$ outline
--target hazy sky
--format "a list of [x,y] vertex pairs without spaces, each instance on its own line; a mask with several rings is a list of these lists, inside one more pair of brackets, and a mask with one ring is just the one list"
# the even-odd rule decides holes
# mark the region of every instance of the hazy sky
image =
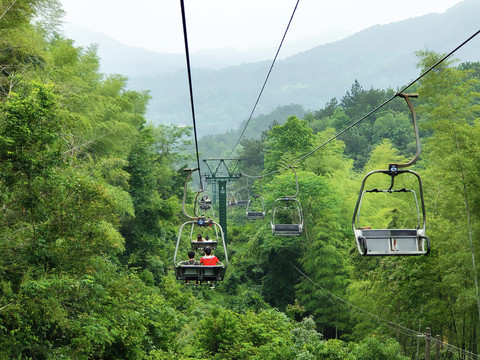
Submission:
[[[231,47],[240,50],[246,50],[259,47],[278,47],[297,0],[185,0],[185,4],[190,51]],[[65,22],[70,22],[107,35],[126,44],[142,47],[156,52],[183,53],[184,48],[180,4],[180,0],[60,0],[66,12]],[[347,30],[352,33],[376,24],[384,24],[434,12],[441,13],[462,0],[300,0],[296,13],[284,44],[288,46],[288,42],[304,39],[336,29]]]

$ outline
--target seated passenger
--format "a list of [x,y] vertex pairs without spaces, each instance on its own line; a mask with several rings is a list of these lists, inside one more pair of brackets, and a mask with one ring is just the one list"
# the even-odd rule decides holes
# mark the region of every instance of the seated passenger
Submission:
[[206,247],[205,250],[205,256],[202,257],[200,261],[200,264],[203,265],[216,265],[219,263],[219,259],[214,255],[212,254],[212,250],[210,247]]
[[204,240],[201,234],[198,234],[197,237],[196,241],[199,242],[205,241]]
[[[212,250],[211,248],[207,246],[205,249],[205,256],[202,257],[200,261],[200,264],[203,265],[216,265],[219,263],[219,259],[214,255],[212,254]],[[212,280],[210,283],[210,288],[213,289],[215,288],[214,282]]]
[[[199,265],[198,261],[195,260],[195,252],[193,251],[189,251],[188,254],[188,258],[190,258],[186,261],[186,265]],[[190,281],[186,280],[185,282],[188,286],[189,282]],[[195,284],[195,285],[199,285],[198,279]]]
[[195,260],[195,253],[194,251],[190,251],[189,250],[188,255],[189,260],[187,261],[187,265],[199,265],[198,261]]

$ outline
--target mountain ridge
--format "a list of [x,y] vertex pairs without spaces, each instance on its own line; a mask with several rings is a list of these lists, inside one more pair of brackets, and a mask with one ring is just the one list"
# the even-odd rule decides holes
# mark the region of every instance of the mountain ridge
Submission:
[[[477,16],[480,12],[480,0],[464,0],[441,14],[433,13],[383,25],[375,25],[335,42],[324,44],[277,61],[253,116],[268,113],[280,106],[297,103],[307,110],[319,110],[332,98],[341,98],[357,79],[364,88],[393,89],[401,87],[415,79],[419,74],[415,52],[421,50],[430,50],[440,53],[448,53],[479,29]],[[234,65],[219,69],[203,69],[198,58],[192,58],[192,78],[196,118],[200,135],[219,133],[236,128],[247,119],[252,110],[271,64],[271,60],[266,60]],[[155,123],[191,124],[191,112],[186,68],[184,67],[171,71],[143,76],[129,76],[129,88],[136,90],[149,90],[152,97],[146,117]],[[480,39],[474,39],[454,55],[461,61],[478,61],[480,57],[479,47]],[[215,61],[213,51],[210,57],[211,64]]]

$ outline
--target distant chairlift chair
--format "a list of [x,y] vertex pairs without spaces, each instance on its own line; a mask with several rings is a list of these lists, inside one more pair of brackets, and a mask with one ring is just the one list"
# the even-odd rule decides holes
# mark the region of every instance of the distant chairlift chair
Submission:
[[246,214],[247,220],[263,220],[265,217],[265,206],[263,197],[259,195],[255,195],[253,196],[252,196],[248,205],[247,206]]
[[296,198],[290,197],[276,199],[273,206],[271,224],[272,234],[278,236],[300,236],[303,231],[303,216],[300,202]]
[[295,174],[296,192],[293,196],[285,196],[274,201],[272,212],[271,227],[273,236],[300,236],[303,231],[303,215],[300,201],[296,199],[299,192],[299,186],[297,174],[293,166],[289,166]]

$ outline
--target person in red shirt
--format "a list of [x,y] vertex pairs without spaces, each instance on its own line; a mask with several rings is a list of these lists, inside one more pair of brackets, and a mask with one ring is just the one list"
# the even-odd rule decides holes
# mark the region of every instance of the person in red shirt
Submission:
[[[219,259],[214,255],[212,254],[212,250],[210,247],[206,247],[205,250],[205,256],[204,256],[201,258],[200,263],[202,265],[216,265],[219,263]],[[210,286],[211,289],[214,289],[215,287],[214,283],[215,282],[211,281]]]
[[216,265],[219,263],[219,259],[214,255],[212,254],[212,250],[210,247],[206,247],[205,250],[205,256],[202,257],[200,261],[200,264],[203,265]]

